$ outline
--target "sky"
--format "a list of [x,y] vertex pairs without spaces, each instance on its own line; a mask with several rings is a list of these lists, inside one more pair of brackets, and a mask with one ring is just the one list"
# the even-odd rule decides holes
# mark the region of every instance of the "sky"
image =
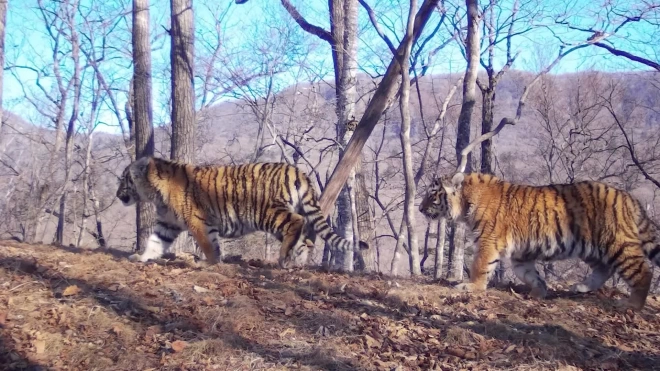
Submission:
[[[217,19],[222,18],[219,27],[226,56],[235,55],[224,65],[218,66],[220,74],[229,67],[240,69],[243,63],[262,63],[257,59],[271,52],[260,53],[265,46],[295,51],[299,53],[288,61],[304,62],[305,70],[295,66],[278,76],[278,89],[302,80],[309,80],[310,73],[329,79],[333,77],[330,47],[315,37],[301,31],[276,0],[249,0],[245,5],[236,5],[233,0],[194,0],[196,31],[200,38],[196,42],[196,53],[204,56],[203,43],[214,41],[217,35],[215,24]],[[36,73],[32,70],[21,68],[6,69],[12,66],[21,65],[42,71],[39,81],[48,92],[53,88],[52,70],[47,65],[52,59],[52,46],[35,0],[10,0],[6,31],[5,79],[3,89],[4,107],[34,123],[43,125],[47,121],[26,98],[26,94],[33,99],[44,99],[36,85]],[[167,68],[169,61],[169,39],[164,31],[169,25],[169,0],[151,0],[152,60],[154,111],[155,121],[167,121],[167,111],[165,106],[170,89]],[[516,38],[512,45],[513,51],[520,54],[512,68],[529,71],[538,71],[542,65],[555,58],[559,49],[557,40],[548,29],[537,28]],[[615,58],[598,48],[588,47],[568,56],[551,72],[560,73],[592,69],[607,71],[644,70],[643,66],[633,64],[619,58]],[[360,8],[359,64],[363,72],[375,75],[382,73],[391,56],[384,42],[375,34],[364,9]],[[603,10],[608,8],[585,0],[575,0],[552,2],[539,0],[546,15],[562,9],[580,15],[565,18],[573,24],[583,27],[603,27]],[[103,71],[118,81],[129,78],[132,71],[130,60],[130,15],[118,23],[112,41],[116,51]],[[612,40],[616,45],[657,58],[658,27],[645,23],[639,23],[627,28]],[[366,0],[376,12],[381,26],[396,46],[401,36],[408,2],[391,2],[387,0]],[[457,43],[452,43],[434,56],[434,63],[429,73],[455,73],[464,70],[465,62]],[[309,22],[329,30],[327,1],[291,0],[299,11]],[[81,13],[93,8],[100,14],[113,14],[130,8],[130,0],[79,0]],[[108,123],[97,128],[103,131],[118,133],[117,120],[107,106],[94,121]],[[553,32],[568,41],[584,40],[589,34],[554,27]],[[443,42],[448,34],[448,28],[442,28],[428,44],[428,50]],[[609,0],[603,3],[628,9],[634,8],[636,3],[627,1],[613,2]],[[520,3],[521,14],[527,9],[539,9],[532,0]],[[551,19],[536,14],[534,25],[551,24]],[[426,27],[424,36],[430,33],[440,17],[436,14]],[[507,14],[514,0],[502,1],[502,14]],[[285,32],[294,45],[277,42]],[[70,65],[62,64],[63,75],[69,73]],[[504,61],[501,57],[496,59],[496,68],[500,68]],[[120,94],[119,104],[123,107],[126,98]],[[42,0],[44,4],[53,6],[53,0]],[[304,42],[311,45],[297,50]],[[89,102],[83,102],[83,114]],[[279,63],[288,63],[286,59],[278,59]],[[84,75],[84,81],[89,81],[89,75]],[[522,23],[520,29],[529,26]],[[502,48],[497,54],[504,55]]]

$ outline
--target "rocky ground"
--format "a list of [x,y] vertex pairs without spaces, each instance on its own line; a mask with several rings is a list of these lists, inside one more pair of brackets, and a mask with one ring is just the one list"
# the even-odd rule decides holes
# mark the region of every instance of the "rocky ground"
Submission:
[[396,279],[383,276],[329,273],[313,269],[281,270],[272,264],[238,259],[209,268],[201,268],[185,258],[148,264],[130,263],[123,252],[78,250],[71,248],[0,241],[0,361],[2,369],[61,370],[246,370],[276,369],[335,370],[579,370],[647,370],[660,368],[660,300],[650,295],[647,307],[638,313],[614,309],[613,302],[623,295],[610,289],[587,295],[574,295],[555,285],[546,301],[530,299],[524,287],[498,287],[478,295],[461,293],[445,283],[421,279]]

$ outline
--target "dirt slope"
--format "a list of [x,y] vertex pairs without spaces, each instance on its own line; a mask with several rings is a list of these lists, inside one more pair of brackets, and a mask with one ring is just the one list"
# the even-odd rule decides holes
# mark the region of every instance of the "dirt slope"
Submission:
[[656,297],[649,297],[649,305],[640,313],[615,311],[610,303],[621,294],[612,292],[573,296],[556,287],[548,301],[527,300],[524,288],[498,288],[479,295],[462,294],[444,284],[382,277],[326,273],[314,270],[285,271],[259,262],[235,262],[204,269],[184,260],[148,265],[129,263],[122,253],[101,253],[0,241],[0,369],[65,370],[248,370],[273,369],[384,370],[437,369],[447,370],[562,369],[648,370],[660,367],[660,306]]

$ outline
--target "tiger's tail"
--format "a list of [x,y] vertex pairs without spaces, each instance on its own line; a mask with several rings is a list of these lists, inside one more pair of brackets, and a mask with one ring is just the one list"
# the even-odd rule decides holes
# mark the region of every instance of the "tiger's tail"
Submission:
[[322,213],[313,188],[309,180],[306,185],[301,186],[298,190],[301,213],[305,218],[309,228],[313,229],[313,231],[330,244],[334,249],[338,249],[344,251],[352,250],[357,252],[361,250],[365,250],[369,249],[369,245],[361,240],[357,246],[352,242],[342,237],[335,233],[327,222],[325,217]]
[[642,248],[646,256],[656,265],[660,268],[660,228],[648,217],[643,209],[641,208],[642,214],[637,223],[640,240],[642,241]]

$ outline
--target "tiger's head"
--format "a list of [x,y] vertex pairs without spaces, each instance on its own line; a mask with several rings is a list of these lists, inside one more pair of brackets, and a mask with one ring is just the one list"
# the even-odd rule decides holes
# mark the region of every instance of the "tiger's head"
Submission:
[[420,212],[428,219],[434,220],[441,217],[455,219],[459,217],[462,213],[462,185],[464,178],[464,173],[456,173],[453,177],[449,178],[448,176],[434,179],[419,207]]
[[144,195],[147,183],[147,174],[150,158],[148,157],[143,157],[126,166],[119,180],[119,186],[115,196],[122,201],[124,206],[130,206],[139,201],[148,201],[149,198]]

